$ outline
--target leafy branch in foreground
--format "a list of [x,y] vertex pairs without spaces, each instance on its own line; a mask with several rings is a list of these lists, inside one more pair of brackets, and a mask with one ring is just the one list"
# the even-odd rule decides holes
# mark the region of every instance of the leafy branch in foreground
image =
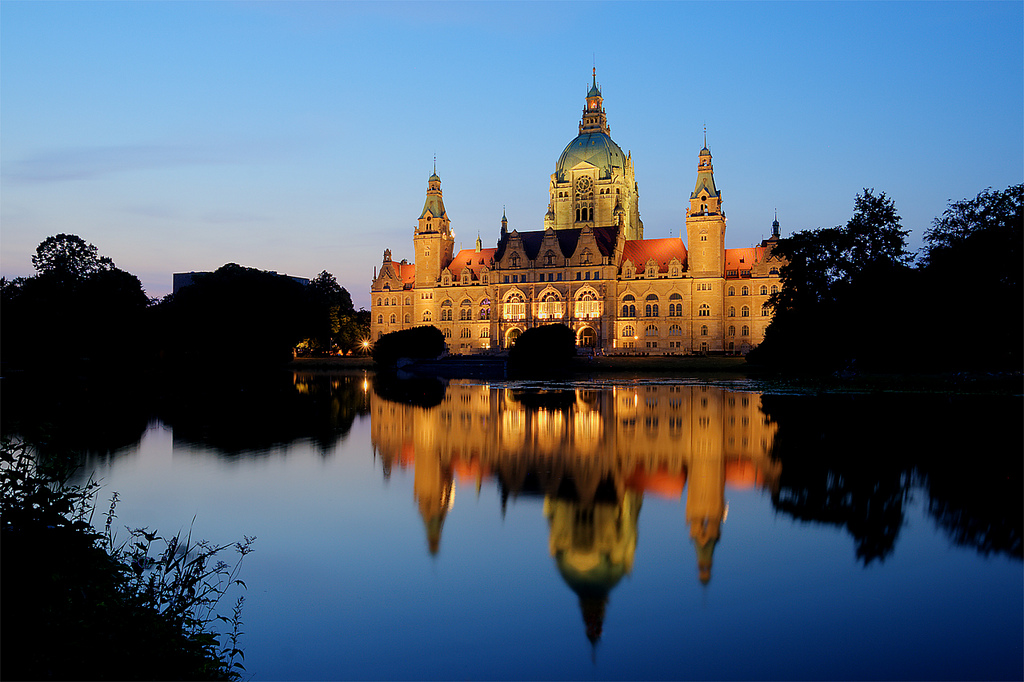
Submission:
[[[239,643],[243,598],[239,596],[229,617],[217,614],[218,605],[233,586],[246,587],[238,577],[243,558],[250,553],[254,538],[220,546],[179,534],[166,539],[144,528],[130,530],[128,540],[118,545],[113,529],[118,496],[113,494],[102,533],[92,527],[97,484],[91,480],[83,487],[68,484],[68,468],[42,466],[23,443],[4,440],[0,445],[0,530],[3,539],[0,626],[3,652],[0,675],[6,679],[238,679],[244,668]],[[232,566],[219,558],[223,552],[232,548],[238,557]],[[221,622],[230,628],[225,634],[217,630]]]

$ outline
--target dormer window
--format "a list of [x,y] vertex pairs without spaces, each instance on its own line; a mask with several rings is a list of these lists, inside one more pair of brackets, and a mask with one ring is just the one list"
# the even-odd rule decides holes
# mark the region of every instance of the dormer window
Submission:
[[510,257],[510,266],[513,268],[519,268],[519,255],[516,253],[512,253]]

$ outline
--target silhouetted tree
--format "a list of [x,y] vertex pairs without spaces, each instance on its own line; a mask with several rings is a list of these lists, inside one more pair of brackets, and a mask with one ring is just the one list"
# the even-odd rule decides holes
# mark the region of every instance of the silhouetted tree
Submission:
[[164,356],[176,362],[205,365],[213,363],[258,366],[278,364],[291,359],[294,346],[302,340],[306,321],[307,301],[303,285],[287,276],[228,263],[214,272],[196,276],[193,283],[163,300],[156,311]]
[[369,341],[370,333],[370,312],[362,309],[353,313],[339,316],[338,321],[338,331],[334,341],[340,351],[344,354],[358,351],[364,348],[363,343]]
[[148,343],[144,316],[149,300],[136,276],[116,268],[110,259],[99,256],[96,247],[73,235],[61,234],[43,240],[32,260],[38,272],[37,276],[1,282],[4,323],[0,329],[5,362],[33,367],[64,365],[86,359],[94,361],[136,360],[142,356]]
[[62,233],[47,238],[38,246],[31,260],[40,275],[49,273],[64,278],[81,279],[93,273],[114,268],[113,260],[99,256],[97,247],[77,236]]
[[[926,247],[922,257],[924,286],[931,292],[940,294],[925,298],[920,302],[934,322],[932,338],[946,342],[930,344],[925,350],[933,363],[957,368],[978,369],[1021,370],[1024,340],[1024,185],[1014,185],[1002,191],[985,190],[976,197],[952,203],[925,234]],[[970,329],[969,341],[964,334]]]
[[354,313],[351,297],[345,288],[340,286],[333,275],[325,270],[316,277],[306,286],[306,294],[309,318],[308,323],[309,327],[306,345],[311,351],[319,353],[331,353],[340,333],[344,319]]
[[846,226],[799,232],[779,242],[778,253],[787,261],[780,270],[782,288],[769,300],[775,314],[762,344],[749,355],[749,361],[776,367],[816,370],[834,370],[852,365],[879,368],[903,350],[911,337],[906,331],[909,323],[903,297],[916,286],[905,241],[906,234],[892,199],[866,188],[855,200],[855,213]]

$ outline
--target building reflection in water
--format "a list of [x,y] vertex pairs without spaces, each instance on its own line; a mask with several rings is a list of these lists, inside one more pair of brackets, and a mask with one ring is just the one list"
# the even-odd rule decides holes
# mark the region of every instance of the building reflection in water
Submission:
[[757,487],[777,492],[781,466],[770,457],[777,425],[761,411],[761,394],[729,392],[715,387],[666,385],[621,386],[604,389],[524,390],[452,381],[440,405],[428,407],[392,402],[374,392],[370,402],[372,441],[387,477],[395,466],[413,469],[415,494],[431,554],[439,551],[444,520],[455,501],[456,481],[479,488],[484,479],[496,478],[505,499],[525,494],[542,496],[549,527],[549,550],[562,577],[579,598],[589,640],[598,641],[610,590],[632,569],[637,543],[637,524],[645,494],[680,500],[686,495],[684,518],[695,550],[698,580],[706,584],[711,580],[713,553],[727,514],[725,487]]

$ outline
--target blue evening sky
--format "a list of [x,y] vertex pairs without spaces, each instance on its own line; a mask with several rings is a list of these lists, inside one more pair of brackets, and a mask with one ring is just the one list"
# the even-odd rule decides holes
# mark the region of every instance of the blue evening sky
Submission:
[[495,245],[504,206],[511,229],[542,229],[550,174],[562,149],[574,138],[595,61],[613,139],[634,158],[646,237],[679,236],[705,126],[728,221],[727,247],[750,246],[768,235],[776,207],[784,233],[847,222],[858,191],[869,186],[894,198],[916,251],[925,231],[950,202],[1024,181],[1024,2],[452,2],[30,2],[3,0],[0,10],[0,270],[7,277],[30,275],[33,250],[47,235],[77,233],[142,281],[151,297],[169,293],[172,272],[215,269],[227,261],[309,278],[326,269],[367,308],[369,282],[385,248],[412,259],[411,236],[435,157],[458,246]]

